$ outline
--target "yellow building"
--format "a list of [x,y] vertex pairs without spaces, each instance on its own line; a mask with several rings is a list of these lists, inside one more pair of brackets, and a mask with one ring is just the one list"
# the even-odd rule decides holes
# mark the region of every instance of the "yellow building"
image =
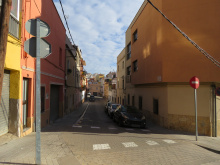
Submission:
[[120,104],[123,104],[124,105],[126,101],[125,96],[126,96],[125,93],[125,82],[127,77],[128,79],[129,78],[128,76],[126,77],[125,74],[126,70],[125,69],[125,50],[124,48],[118,56],[117,59],[117,100],[116,102]]
[[19,20],[20,16],[19,17],[20,11],[20,7],[19,2],[16,7],[13,0],[12,2],[13,8],[11,12],[10,18],[10,22],[8,39],[6,53],[4,71],[1,102],[0,107],[0,136],[5,134],[9,132],[18,136],[22,135],[21,134],[20,129],[21,115],[19,110],[22,102],[21,101],[21,73],[20,60],[21,50],[20,27],[20,23],[21,21]]

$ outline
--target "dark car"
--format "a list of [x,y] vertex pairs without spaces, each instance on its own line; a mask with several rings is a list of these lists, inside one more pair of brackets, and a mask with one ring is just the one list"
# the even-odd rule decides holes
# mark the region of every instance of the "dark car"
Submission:
[[118,106],[118,108],[114,111],[113,116],[113,120],[116,121],[119,125],[120,126],[126,126],[137,127],[146,128],[146,119],[144,115],[137,109],[135,107],[129,106]]
[[117,108],[117,107],[121,105],[119,104],[111,104],[108,108],[108,114],[112,119],[113,117],[113,113]]
[[89,101],[95,101],[95,96],[94,95],[90,95]]
[[107,114],[108,111],[109,106],[110,107],[112,103],[109,101],[108,101],[105,106],[105,111]]

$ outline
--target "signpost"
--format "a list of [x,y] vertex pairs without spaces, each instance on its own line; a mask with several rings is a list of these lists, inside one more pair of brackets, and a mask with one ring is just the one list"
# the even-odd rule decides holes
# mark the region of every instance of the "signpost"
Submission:
[[195,76],[190,79],[190,84],[192,88],[194,88],[195,103],[195,120],[196,134],[196,142],[197,140],[198,134],[197,119],[197,93],[196,89],[199,88],[200,82],[199,84],[199,79]]
[[50,34],[50,30],[49,25],[39,19],[31,19],[26,22],[25,26],[26,30],[32,35],[37,37],[33,37],[31,38],[24,43],[24,50],[33,57],[37,58],[36,59],[36,108],[35,107],[36,114],[36,164],[41,164],[41,138],[40,134],[41,130],[41,92],[40,94],[41,88],[41,79],[40,60],[42,58],[44,58],[51,54],[51,45],[47,42],[44,40],[40,38],[42,37],[46,37]]

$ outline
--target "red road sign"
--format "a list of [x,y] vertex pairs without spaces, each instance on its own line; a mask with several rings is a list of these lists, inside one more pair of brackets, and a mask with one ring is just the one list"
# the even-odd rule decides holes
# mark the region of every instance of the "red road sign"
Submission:
[[190,80],[190,84],[192,88],[197,89],[199,86],[200,85],[199,80],[196,76],[192,77]]

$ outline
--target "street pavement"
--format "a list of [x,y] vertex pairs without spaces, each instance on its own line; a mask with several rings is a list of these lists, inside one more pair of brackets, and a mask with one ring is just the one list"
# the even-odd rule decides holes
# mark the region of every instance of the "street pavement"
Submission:
[[[101,98],[95,102],[85,102],[75,111],[43,129],[41,133],[41,160],[42,164],[49,165],[102,165],[139,165],[143,164],[150,165],[164,164],[168,165],[173,164],[191,164],[220,165],[220,138],[203,136],[199,136],[197,142],[193,134],[178,131],[170,130],[160,127],[150,122],[147,123],[148,128],[144,129],[124,127],[118,127],[104,112],[104,105],[105,101]],[[0,164],[8,165],[9,164],[18,164],[22,165],[35,164],[35,133],[19,138],[9,133],[0,137]]]

